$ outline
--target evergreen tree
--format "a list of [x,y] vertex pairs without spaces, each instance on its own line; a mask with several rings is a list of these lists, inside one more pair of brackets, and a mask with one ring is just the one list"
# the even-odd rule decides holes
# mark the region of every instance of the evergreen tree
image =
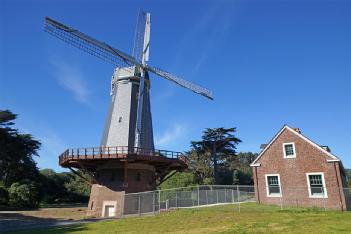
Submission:
[[219,166],[222,167],[226,165],[228,160],[236,156],[236,145],[242,141],[239,138],[235,137],[236,128],[208,128],[203,132],[202,141],[193,141],[191,144],[193,154],[195,150],[196,158],[198,158],[197,162],[200,164],[203,163],[207,164],[211,168],[213,168],[213,182],[218,185],[219,181]]
[[17,116],[8,110],[4,111],[0,110],[0,177],[0,181],[8,188],[12,183],[20,181],[24,179],[34,180],[38,180],[38,170],[35,161],[33,160],[33,156],[38,156],[38,151],[40,147],[40,142],[36,140],[29,134],[23,134],[19,133],[17,129],[12,128],[12,127]]

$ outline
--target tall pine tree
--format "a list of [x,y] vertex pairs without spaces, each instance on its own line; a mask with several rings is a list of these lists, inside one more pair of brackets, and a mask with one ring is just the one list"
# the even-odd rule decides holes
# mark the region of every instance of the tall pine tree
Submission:
[[40,142],[36,140],[29,134],[22,134],[18,132],[18,130],[13,128],[14,122],[17,116],[8,110],[0,110],[0,181],[8,188],[12,183],[27,179],[35,181],[38,180],[38,170],[35,161],[33,160],[33,156],[38,156],[38,151],[40,147]]
[[[191,142],[193,154],[195,154],[198,159],[198,162],[207,164],[211,168],[213,168],[213,180],[214,184],[219,184],[219,166],[226,165],[228,160],[236,156],[236,145],[242,141],[239,138],[235,137],[236,128],[208,128],[203,132],[202,141],[195,141]],[[202,167],[206,167],[204,164]]]

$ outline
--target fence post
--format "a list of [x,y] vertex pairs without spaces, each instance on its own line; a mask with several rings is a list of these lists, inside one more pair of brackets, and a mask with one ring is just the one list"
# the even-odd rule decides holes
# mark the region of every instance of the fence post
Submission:
[[326,211],[326,203],[325,190],[323,186],[322,190],[323,188],[323,201],[324,211]]
[[153,192],[153,214],[155,214],[155,192]]
[[280,207],[282,211],[283,209],[282,196],[282,191],[280,191],[280,197],[279,195],[280,201]]
[[208,205],[208,192],[209,191],[205,190],[206,194],[206,205]]
[[121,198],[121,203],[120,210],[121,208],[120,214],[121,212],[121,218],[125,217],[124,216],[124,212],[125,200],[125,192],[122,192],[122,197],[121,195],[122,200]]
[[237,186],[237,190],[238,204],[239,214],[241,212],[240,201],[240,192],[238,184]]
[[240,194],[239,185],[236,185],[237,195],[238,199],[237,197],[239,203],[240,201]]
[[159,214],[161,210],[161,206],[160,202],[161,198],[160,200],[161,194],[161,190],[159,190],[158,197],[159,210]]
[[218,189],[215,190],[217,190],[216,197],[216,204],[218,204]]
[[198,194],[197,192],[197,196],[198,200],[197,198],[198,202],[198,207],[200,204],[199,197],[200,199],[199,192],[199,184],[197,187]]
[[176,191],[176,208],[178,208],[178,194],[177,196],[178,193]]
[[232,188],[232,203],[235,203],[234,194],[234,188]]
[[141,197],[140,199],[141,194],[139,192],[138,201],[138,206],[139,212],[139,216],[141,216]]

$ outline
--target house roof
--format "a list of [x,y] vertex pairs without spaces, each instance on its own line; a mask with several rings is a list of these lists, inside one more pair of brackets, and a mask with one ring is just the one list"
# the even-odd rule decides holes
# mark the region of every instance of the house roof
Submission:
[[336,161],[341,162],[339,158],[330,152],[329,152],[325,149],[314,142],[300,133],[295,130],[287,125],[284,125],[281,129],[271,140],[266,146],[260,153],[256,159],[251,163],[251,166],[258,166],[257,163],[257,162],[264,154],[267,150],[274,142],[284,131],[285,130],[287,130],[291,132],[297,136],[301,138],[319,150],[327,155],[333,159],[329,160],[326,161]]

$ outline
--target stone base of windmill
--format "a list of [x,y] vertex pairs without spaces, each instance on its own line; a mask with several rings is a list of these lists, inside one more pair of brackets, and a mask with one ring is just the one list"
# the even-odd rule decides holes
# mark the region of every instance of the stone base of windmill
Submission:
[[188,160],[179,152],[160,150],[138,148],[130,150],[130,147],[96,147],[94,148],[88,148],[68,149],[59,156],[59,164],[63,167],[80,169],[91,175],[94,182],[92,186],[87,211],[87,217],[104,218],[118,218],[125,215],[130,215],[143,213],[153,212],[157,206],[158,199],[155,197],[155,193],[151,193],[135,194],[142,192],[156,190],[156,180],[164,181],[166,175],[173,171],[182,171],[188,168]]
[[105,218],[119,218],[122,216],[123,204],[123,198],[126,191],[115,191],[105,186],[97,184],[93,184],[86,214],[89,217],[100,218],[104,217]]
[[[155,181],[154,177],[155,173],[155,169],[153,166],[142,164],[128,164],[128,169],[126,172],[121,166],[119,167],[114,163],[110,163],[108,165],[98,168],[98,184],[94,184],[92,185],[90,197],[87,210],[87,217],[106,218],[119,218],[122,216],[125,200],[125,194],[131,197],[129,194],[146,191],[150,191],[155,189]],[[124,173],[127,173],[127,179],[124,181]]]

